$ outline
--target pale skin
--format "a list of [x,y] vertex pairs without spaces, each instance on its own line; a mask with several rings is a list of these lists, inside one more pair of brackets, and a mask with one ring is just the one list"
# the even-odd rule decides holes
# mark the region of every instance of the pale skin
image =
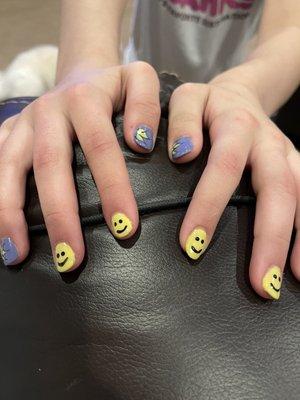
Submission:
[[[118,212],[124,213],[132,223],[132,229],[127,238],[134,234],[139,224],[137,207],[122,154],[111,122],[112,112],[125,107],[124,134],[128,146],[138,152],[146,152],[133,140],[133,129],[140,124],[148,125],[156,135],[160,116],[158,76],[150,65],[140,62],[121,66],[118,53],[121,21],[127,0],[115,0],[111,2],[104,0],[63,0],[60,49],[56,87],[31,104],[18,115],[7,120],[0,128],[0,184],[7,189],[0,192],[0,237],[12,237],[20,253],[15,265],[25,259],[29,250],[27,227],[23,211],[25,196],[25,182],[28,171],[33,167],[40,200],[54,256],[56,243],[67,242],[72,248],[76,257],[72,270],[81,264],[85,252],[78,212],[78,205],[71,166],[73,140],[79,140],[96,183],[103,206],[103,212],[109,228],[113,231],[112,216]],[[184,133],[192,139],[194,147],[190,153],[175,162],[186,163],[198,156],[202,147],[204,127],[208,129],[212,146],[208,163],[198,184],[181,226],[179,239],[183,250],[191,232],[198,227],[205,229],[208,244],[212,237],[218,222],[247,165],[251,168],[253,185],[257,198],[253,248],[250,264],[250,281],[255,291],[264,298],[270,298],[261,284],[269,266],[276,265],[283,272],[293,228],[297,231],[290,262],[295,277],[300,280],[300,157],[290,140],[271,122],[270,117],[291,95],[300,84],[300,3],[293,0],[266,0],[264,12],[255,48],[244,63],[217,76],[207,84],[185,83],[175,90],[170,101],[168,144],[170,156],[173,142]]]

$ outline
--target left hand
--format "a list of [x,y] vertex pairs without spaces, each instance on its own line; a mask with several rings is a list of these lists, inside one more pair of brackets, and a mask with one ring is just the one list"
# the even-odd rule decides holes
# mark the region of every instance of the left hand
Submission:
[[171,160],[177,163],[189,162],[200,154],[203,139],[202,130],[203,126],[209,130],[211,149],[207,165],[197,186],[181,227],[180,236],[180,244],[191,258],[198,259],[206,249],[214,233],[217,224],[231,196],[238,185],[245,167],[251,167],[253,188],[257,196],[257,200],[254,233],[254,240],[250,265],[250,278],[252,286],[259,295],[266,298],[279,299],[282,274],[286,261],[294,223],[297,233],[291,259],[291,267],[296,278],[300,279],[300,156],[292,143],[276,126],[264,111],[258,97],[253,89],[224,73],[207,84],[186,83],[177,88],[173,94],[170,103],[168,148]]

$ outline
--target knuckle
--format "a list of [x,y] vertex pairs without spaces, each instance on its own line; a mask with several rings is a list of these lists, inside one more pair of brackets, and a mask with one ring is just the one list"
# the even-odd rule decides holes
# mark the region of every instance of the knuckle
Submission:
[[111,152],[115,145],[115,142],[113,138],[107,139],[103,138],[103,136],[101,132],[97,130],[89,134],[86,139],[84,146],[84,152],[87,159],[91,158],[93,155],[100,156],[103,154],[107,153],[111,153]]
[[66,94],[68,98],[72,101],[76,101],[81,99],[85,99],[90,96],[92,88],[91,84],[87,82],[79,82],[77,83],[72,85],[68,88],[66,90]]
[[245,126],[249,129],[254,129],[258,128],[259,124],[258,120],[254,117],[252,113],[247,110],[243,108],[238,108],[240,109],[231,110],[230,115],[230,116],[232,123],[237,124],[243,127],[245,127]]
[[60,158],[61,158],[59,153],[56,148],[52,145],[47,144],[43,142],[33,153],[33,168],[37,170],[40,170],[46,168],[52,169],[51,168],[59,163]]
[[44,213],[44,218],[48,220],[48,221],[51,220],[53,221],[57,227],[57,223],[60,223],[64,216],[64,213],[58,210],[50,210]]
[[10,151],[6,148],[2,148],[0,152],[0,170],[2,171],[17,167],[18,166],[20,165],[20,156],[19,152],[11,151]]
[[236,151],[223,150],[218,156],[219,157],[214,157],[213,163],[218,170],[227,175],[234,176],[234,177],[238,176],[242,174],[245,162],[244,161],[240,154]]
[[155,119],[159,117],[160,113],[160,106],[150,95],[146,94],[142,94],[137,98],[133,99],[133,104],[134,104],[133,108],[135,109],[142,115],[149,118],[150,120],[154,118]]
[[269,132],[270,138],[271,136],[273,146],[275,146],[279,148],[285,148],[286,144],[285,138],[281,131],[278,129],[273,127],[271,128],[270,128]]
[[112,180],[111,176],[106,178],[108,179],[104,179],[101,186],[102,196],[107,194],[108,196],[112,193],[115,193],[119,191],[121,186],[120,182]]
[[277,179],[273,184],[274,185],[274,189],[280,196],[285,197],[289,197],[296,204],[296,200],[297,194],[295,181],[293,177],[290,172],[286,172],[282,174],[281,178]]
[[35,115],[45,115],[49,109],[52,103],[53,95],[52,93],[46,93],[40,97],[32,103],[32,105],[33,111]]
[[141,74],[145,74],[147,75],[151,74],[156,76],[156,72],[154,68],[148,63],[144,61],[137,61],[132,63],[132,67],[136,70],[135,71]]
[[193,124],[197,123],[197,126],[200,126],[199,117],[200,116],[190,112],[179,112],[171,116],[171,121],[170,121],[172,126],[184,126]]
[[176,88],[173,93],[172,97],[183,96],[181,95],[188,94],[194,93],[195,89],[195,84],[191,83],[184,83]]
[[7,130],[11,129],[16,120],[19,116],[19,114],[8,118],[5,120],[4,120],[0,126],[1,129]]
[[184,83],[176,88],[173,93],[173,96],[171,97],[184,96],[189,96],[195,94],[200,94],[198,93],[206,89],[207,85],[203,84],[202,84],[187,82],[188,83]]

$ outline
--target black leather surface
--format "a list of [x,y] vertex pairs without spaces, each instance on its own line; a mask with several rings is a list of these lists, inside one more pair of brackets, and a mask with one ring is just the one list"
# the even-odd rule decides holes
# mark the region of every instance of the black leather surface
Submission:
[[[196,162],[183,166],[175,166],[168,160],[166,150],[167,102],[166,85],[169,89],[179,83],[172,78],[164,76],[162,93],[163,113],[157,144],[152,156],[143,156],[132,153],[122,141],[122,115],[115,116],[116,130],[125,155],[132,183],[138,202],[141,218],[141,228],[135,238],[124,243],[114,239],[103,222],[98,195],[81,151],[76,147],[74,167],[81,207],[82,220],[87,250],[87,255],[82,267],[76,272],[61,276],[54,270],[49,242],[45,231],[32,176],[28,186],[28,200],[26,210],[31,234],[31,254],[19,269],[0,268],[0,399],[49,400],[97,400],[177,400],[228,399],[295,400],[300,398],[300,287],[287,268],[283,285],[281,300],[277,303],[263,300],[256,296],[248,282],[248,265],[251,248],[254,203],[248,177],[244,176],[240,186],[225,211],[210,246],[201,260],[195,263],[190,261],[180,249],[178,242],[178,230],[192,191],[205,165],[210,145],[206,137],[204,150]],[[0,121],[13,112],[20,109],[28,99],[13,99],[0,106]]]

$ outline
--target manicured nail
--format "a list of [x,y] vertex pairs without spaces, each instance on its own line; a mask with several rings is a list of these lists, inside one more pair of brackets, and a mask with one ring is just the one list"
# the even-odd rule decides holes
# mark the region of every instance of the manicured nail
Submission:
[[191,259],[197,260],[204,252],[205,251],[207,246],[206,241],[206,236],[207,238],[206,232],[201,228],[199,227],[194,229],[188,237],[186,242],[185,249],[186,252]]
[[271,266],[266,273],[263,278],[262,284],[263,288],[267,294],[273,298],[273,299],[278,300],[280,296],[280,292],[282,280],[282,274],[281,269],[277,266]]
[[56,245],[55,250],[55,266],[59,273],[69,271],[74,266],[75,262],[75,254],[71,247],[66,243],[65,242],[61,242]]
[[1,239],[1,247],[0,252],[1,250],[1,256],[5,265],[10,265],[14,263],[17,259],[18,257],[18,253],[17,248],[13,241],[8,237]]
[[120,238],[124,238],[129,235],[132,230],[132,223],[128,217],[125,214],[121,213],[115,213],[112,217],[111,224],[112,222],[113,233],[115,237]]
[[153,140],[153,133],[151,128],[145,125],[141,125],[136,128],[134,135],[134,139],[137,144],[141,147],[148,150],[152,150],[154,145]]
[[179,158],[191,152],[193,148],[193,144],[191,138],[189,137],[181,137],[174,141],[172,148],[172,157],[174,160]]

